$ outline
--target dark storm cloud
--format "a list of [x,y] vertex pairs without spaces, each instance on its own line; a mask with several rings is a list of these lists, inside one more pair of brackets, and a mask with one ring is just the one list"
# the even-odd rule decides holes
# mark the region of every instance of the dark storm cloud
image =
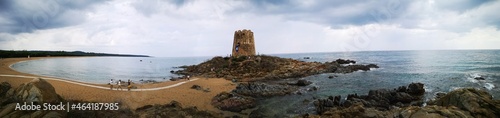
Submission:
[[14,34],[28,32],[28,33],[37,30],[57,28],[78,24],[84,22],[86,17],[86,9],[92,5],[103,1],[98,0],[92,1],[88,0],[80,1],[74,0],[70,1],[54,0],[41,1],[31,0],[0,0],[0,25],[3,25],[0,29],[0,33],[3,32]]
[[346,1],[342,0],[325,0],[315,1],[309,5],[300,1],[293,2],[284,0],[273,1],[261,0],[251,2],[254,7],[251,12],[253,12],[270,15],[282,15],[289,19],[302,20],[326,24],[334,27],[338,26],[353,25],[362,25],[377,22],[386,22],[391,20],[392,18],[397,17],[404,12],[406,7],[412,2],[410,1],[393,0],[383,1],[377,1],[355,0]]

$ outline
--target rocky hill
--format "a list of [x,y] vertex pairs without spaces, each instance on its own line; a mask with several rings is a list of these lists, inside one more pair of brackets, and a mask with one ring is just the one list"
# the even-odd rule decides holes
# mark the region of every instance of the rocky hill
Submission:
[[215,57],[207,61],[197,65],[186,66],[182,66],[183,70],[175,71],[176,74],[201,76],[208,77],[213,77],[239,80],[240,81],[248,81],[271,80],[290,78],[296,78],[308,76],[323,73],[348,73],[360,70],[367,71],[371,68],[378,68],[378,66],[374,64],[364,65],[350,65],[355,63],[356,61],[339,59],[334,61],[324,63],[316,62],[307,62],[284,58],[262,55],[256,56],[223,57]]

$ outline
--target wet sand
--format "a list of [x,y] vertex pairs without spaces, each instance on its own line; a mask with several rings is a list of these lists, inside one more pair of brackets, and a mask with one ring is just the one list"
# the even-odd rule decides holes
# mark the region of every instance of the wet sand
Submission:
[[[173,100],[180,102],[184,106],[195,106],[201,110],[207,110],[217,112],[223,112],[213,107],[210,103],[212,98],[219,93],[224,91],[228,92],[235,88],[235,84],[227,80],[220,78],[205,78],[193,77],[199,79],[170,88],[160,90],[148,91],[119,91],[89,87],[67,82],[52,80],[46,80],[53,85],[57,93],[67,100],[79,100],[95,102],[121,102],[123,107],[127,107],[133,109],[146,105],[159,104],[166,104]],[[34,57],[32,58],[5,58],[0,60],[0,75],[11,75],[32,76],[44,78],[48,78],[47,77],[23,73],[13,70],[9,66],[17,62],[37,59],[52,58],[86,58],[84,57]],[[12,77],[8,77],[0,76],[0,82],[8,82],[14,87],[18,87],[21,83],[26,83],[32,80],[28,78]],[[151,84],[132,84],[140,88],[154,88],[172,85],[188,80],[180,80],[178,81],[170,81]],[[201,86],[204,89],[209,88],[210,92],[204,92],[200,90],[191,89],[190,87],[196,84]],[[79,83],[107,87],[109,88],[109,85],[103,84],[92,84],[81,82],[76,82]],[[122,88],[126,90],[128,88],[124,87]]]

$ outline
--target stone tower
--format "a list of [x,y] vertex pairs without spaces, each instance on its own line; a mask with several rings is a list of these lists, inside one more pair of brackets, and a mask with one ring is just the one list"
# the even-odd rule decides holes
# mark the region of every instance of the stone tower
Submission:
[[244,56],[252,56],[256,54],[255,47],[253,31],[244,29],[242,30],[235,31],[233,44],[232,51],[232,55],[233,57]]

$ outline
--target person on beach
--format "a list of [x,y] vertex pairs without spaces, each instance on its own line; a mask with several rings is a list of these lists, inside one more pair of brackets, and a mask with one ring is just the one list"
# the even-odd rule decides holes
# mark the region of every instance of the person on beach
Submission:
[[123,88],[121,86],[121,81],[120,79],[117,83],[118,87],[117,86],[117,91],[118,89],[123,90]]
[[187,79],[188,80],[190,80],[190,76],[188,74]]
[[131,80],[129,78],[128,83],[128,87],[127,85],[128,90],[129,92],[132,86],[131,85]]
[[114,83],[112,78],[108,84],[109,86],[110,84],[110,88],[112,91],[113,87],[113,83]]

